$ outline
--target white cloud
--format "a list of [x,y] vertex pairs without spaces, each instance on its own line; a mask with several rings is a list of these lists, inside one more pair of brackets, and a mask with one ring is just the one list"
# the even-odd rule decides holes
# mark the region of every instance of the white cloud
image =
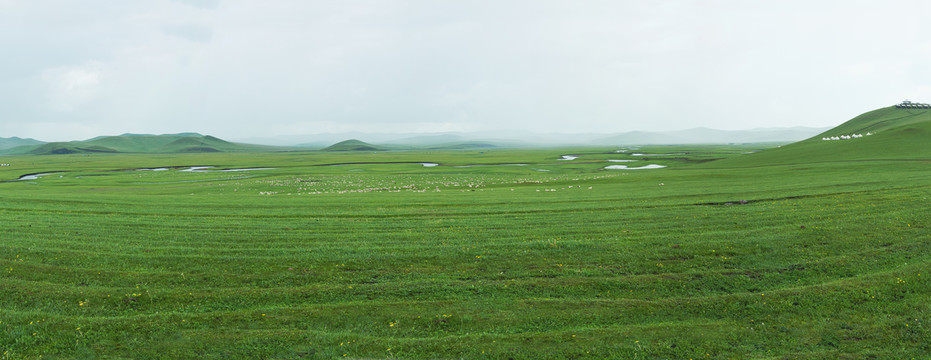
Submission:
[[92,124],[89,125],[78,122],[68,121],[33,121],[28,123],[6,124],[0,123],[0,130],[12,135],[20,134],[21,137],[29,137],[44,141],[62,141],[83,140],[108,133],[107,129],[103,129]]
[[[0,1],[0,108],[5,109],[4,119],[20,122],[79,122],[111,133],[157,131],[194,131],[240,137],[326,131],[423,131],[507,129],[520,128],[539,131],[606,132],[677,129],[692,127],[743,128],[804,125],[829,126],[876,107],[889,105],[903,99],[931,102],[926,84],[931,83],[931,52],[926,45],[931,33],[920,14],[930,6],[915,0],[882,2],[852,0],[839,7],[832,3],[788,0],[775,2],[717,1],[521,1],[517,0],[431,1],[372,0],[255,2],[243,0],[35,1]],[[13,134],[43,138],[46,134]]]
[[164,29],[165,33],[195,42],[209,42],[213,36],[213,30],[207,27],[189,23],[187,24],[178,24],[165,26]]
[[176,2],[199,8],[210,9],[215,9],[219,6],[220,0],[171,0]]
[[58,67],[49,69],[42,72],[42,80],[47,84],[47,95],[50,107],[58,111],[72,111],[95,98],[99,91],[104,72],[102,63],[96,61],[93,61],[77,66]]

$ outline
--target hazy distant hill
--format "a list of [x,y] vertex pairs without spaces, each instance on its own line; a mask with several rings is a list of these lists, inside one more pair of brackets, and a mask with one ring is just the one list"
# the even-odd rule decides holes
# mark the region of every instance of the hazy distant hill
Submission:
[[30,154],[39,155],[85,153],[177,153],[210,152],[253,151],[271,150],[275,148],[266,146],[233,143],[212,136],[193,133],[156,135],[142,134],[125,134],[117,136],[102,136],[82,141],[60,142],[47,143],[39,145],[22,146],[6,150],[5,153],[16,154]]
[[0,150],[9,149],[14,148],[19,146],[40,145],[44,143],[44,142],[29,138],[24,139],[17,137],[12,137],[8,138],[0,138]]
[[385,143],[389,144],[425,146],[440,144],[455,143],[469,141],[469,139],[460,134],[430,134],[424,135],[406,137],[385,141]]
[[578,133],[574,134],[556,133],[537,133],[526,131],[504,131],[428,133],[402,133],[396,134],[351,132],[284,136],[271,138],[255,138],[240,140],[245,142],[275,145],[292,145],[304,147],[321,148],[345,139],[360,139],[369,143],[427,148],[458,146],[465,144],[483,144],[498,147],[529,147],[575,145],[621,145],[727,143],[788,142],[801,140],[824,131],[828,128],[791,127],[793,128],[767,128],[735,131],[700,128],[685,130],[656,132],[636,131],[621,133]]
[[733,143],[782,142],[796,141],[804,139],[827,129],[821,128],[795,127],[791,128],[769,128],[746,130],[719,130],[699,127],[692,129],[675,131],[655,132],[635,131],[594,140],[597,144],[636,145],[663,144],[710,144]]
[[337,143],[323,149],[323,151],[373,151],[382,150],[383,148],[359,140],[353,139],[342,141]]
[[[636,131],[611,135],[589,133],[585,134],[535,133],[527,131],[475,132],[464,133],[392,134],[365,134],[361,133],[323,134],[285,137],[291,144],[258,145],[227,141],[212,136],[195,133],[186,133],[155,135],[147,134],[125,134],[117,136],[101,136],[81,141],[44,143],[33,139],[0,138],[0,154],[60,154],[83,153],[172,153],[293,150],[281,147],[302,141],[298,147],[321,149],[328,151],[354,151],[437,149],[470,149],[565,146],[570,145],[592,145],[607,146],[661,144],[707,144],[773,142],[789,142],[801,140],[827,130],[822,128],[794,127],[731,131],[702,128],[675,131],[657,132]],[[273,143],[273,138],[253,139],[266,144]],[[356,140],[363,136],[367,141]],[[347,134],[362,136],[346,137]],[[340,141],[349,138],[354,140]]]

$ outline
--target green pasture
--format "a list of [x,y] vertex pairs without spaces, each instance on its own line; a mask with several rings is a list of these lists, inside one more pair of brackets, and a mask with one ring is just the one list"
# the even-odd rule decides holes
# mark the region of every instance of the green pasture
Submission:
[[[672,146],[511,150],[209,153],[193,154],[85,154],[0,157],[0,180],[14,180],[25,174],[54,173],[30,180],[0,182],[0,359],[40,358],[197,358],[314,359],[318,358],[659,359],[919,359],[931,357],[931,216],[931,158],[927,151],[885,156],[857,155],[854,142],[814,142],[820,154],[836,145],[848,150],[838,161],[824,155],[797,157],[791,145]],[[668,167],[649,170],[607,170],[608,165],[644,166],[650,163]],[[213,166],[201,172],[180,171],[194,166]],[[780,161],[752,161],[746,159],[779,157]]]

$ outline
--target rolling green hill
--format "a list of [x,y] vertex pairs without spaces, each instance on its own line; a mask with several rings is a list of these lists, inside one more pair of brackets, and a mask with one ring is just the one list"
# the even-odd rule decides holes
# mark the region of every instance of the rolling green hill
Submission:
[[12,137],[8,138],[0,138],[0,150],[14,148],[19,146],[34,145],[40,145],[44,143],[44,142],[29,138],[24,139],[17,137]]
[[411,144],[399,144],[377,145],[370,144],[356,139],[350,139],[332,145],[319,150],[332,152],[341,151],[381,151],[402,150],[406,151],[423,150],[455,150],[478,149],[487,149],[503,147],[507,147],[507,145],[498,144],[486,142],[472,141],[455,142],[429,145]]
[[96,153],[190,153],[213,152],[261,151],[274,149],[276,147],[234,143],[223,140],[212,136],[193,133],[152,135],[140,134],[125,134],[117,136],[103,136],[81,141],[47,143],[42,145],[22,146],[4,151],[4,153],[12,154],[48,155],[55,154]]
[[[931,159],[931,147],[926,145],[931,136],[931,109],[907,109],[892,107],[886,107],[862,114],[840,125],[811,138],[781,147],[713,163],[706,166],[711,167],[733,167],[832,162],[837,161],[906,160],[924,160]],[[823,140],[827,138],[849,137],[836,140]]]
[[354,139],[350,139],[332,145],[321,150],[324,151],[373,151],[382,150],[383,148],[358,140]]
[[120,152],[112,148],[100,145],[63,142],[54,142],[35,146],[14,148],[10,151],[23,150],[29,150],[22,153],[24,154],[43,155],[55,155],[81,153],[113,153]]

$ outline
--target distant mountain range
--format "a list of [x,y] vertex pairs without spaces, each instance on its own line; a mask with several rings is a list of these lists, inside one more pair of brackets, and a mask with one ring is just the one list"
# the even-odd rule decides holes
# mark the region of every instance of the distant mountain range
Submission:
[[447,147],[462,144],[479,147],[483,146],[498,147],[585,145],[604,145],[608,146],[633,145],[702,144],[775,142],[791,142],[805,139],[822,132],[830,128],[792,127],[790,128],[763,128],[747,130],[720,130],[704,128],[660,132],[636,131],[613,134],[590,133],[584,134],[538,133],[518,131],[496,132],[456,132],[419,134],[415,133],[406,133],[394,134],[353,132],[240,139],[239,142],[271,145],[322,148],[347,139],[357,139],[375,144],[415,146],[420,147]]
[[719,143],[748,143],[771,142],[789,142],[802,140],[825,131],[830,128],[812,128],[804,127],[782,128],[766,128],[747,130],[719,130],[699,127],[694,129],[662,132],[649,132],[635,131],[595,140],[599,143],[606,144],[639,145],[662,144],[696,144]]
[[[81,141],[45,143],[34,139],[0,138],[0,155],[30,154],[35,155],[89,153],[182,153],[315,150],[326,151],[371,151],[429,149],[469,149],[499,147],[587,145],[613,146],[663,144],[704,144],[782,142],[791,144],[741,157],[714,162],[714,166],[728,166],[748,163],[763,164],[796,163],[834,159],[851,160],[901,158],[926,158],[931,150],[926,145],[931,129],[931,110],[894,107],[888,107],[865,113],[834,128],[775,128],[731,131],[700,128],[679,131],[653,132],[636,131],[606,136],[602,134],[535,134],[527,132],[489,133],[385,134],[325,134],[286,138],[292,140],[311,140],[303,143],[303,147],[262,145],[226,141],[212,136],[193,133],[155,135],[145,134],[125,134],[117,136],[103,136]],[[245,141],[266,142],[271,140],[252,139]],[[356,140],[363,137],[368,141]]]
[[147,134],[126,134],[115,136],[101,136],[82,141],[54,142],[47,143],[32,139],[10,138],[0,138],[0,154],[31,154],[36,155],[86,153],[177,153],[210,152],[264,151],[307,149],[321,149],[327,151],[360,151],[407,149],[475,149],[501,147],[528,147],[582,145],[617,146],[630,145],[750,143],[767,142],[792,142],[808,138],[827,130],[823,128],[791,127],[732,131],[703,128],[662,132],[637,131],[610,135],[600,134],[537,134],[529,132],[482,132],[460,133],[404,134],[382,134],[348,133],[245,139],[238,142],[231,142],[207,135],[187,133],[155,135]]

